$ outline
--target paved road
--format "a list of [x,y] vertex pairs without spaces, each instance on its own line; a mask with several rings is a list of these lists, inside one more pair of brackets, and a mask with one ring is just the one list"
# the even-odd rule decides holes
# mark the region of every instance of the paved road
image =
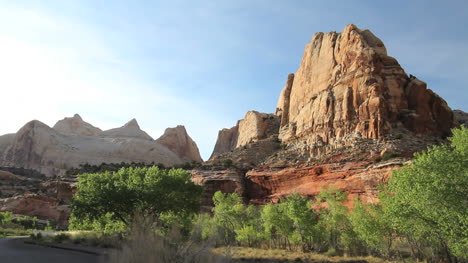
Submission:
[[83,263],[81,262],[90,263],[96,263],[101,262],[98,256],[74,251],[51,248],[36,245],[24,244],[21,239],[13,238],[0,238],[0,262],[3,263]]

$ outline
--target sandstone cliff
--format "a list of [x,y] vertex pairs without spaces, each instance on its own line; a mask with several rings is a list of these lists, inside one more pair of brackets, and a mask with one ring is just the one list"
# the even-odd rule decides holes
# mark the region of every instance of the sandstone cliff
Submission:
[[140,129],[140,127],[136,119],[131,119],[133,120],[128,121],[125,125],[121,127],[108,130],[102,132],[98,135],[109,137],[118,137],[125,138],[123,137],[132,138],[136,138],[148,140],[153,140],[153,138],[147,134],[147,133]]
[[251,143],[264,139],[276,134],[279,126],[279,118],[273,114],[260,113],[256,111],[249,111],[242,120],[238,121],[237,125],[229,129],[224,129],[219,132],[217,141],[214,150],[210,159],[222,153],[228,152]]
[[[464,125],[468,127],[468,113],[465,112],[460,110],[454,110],[454,113],[455,125],[460,126],[460,125]],[[1,136],[0,139],[1,141]]]
[[166,147],[177,154],[178,156],[187,161],[203,162],[203,161],[200,155],[199,150],[196,144],[188,134],[184,126],[180,125],[174,128],[167,128],[162,136],[155,141]]
[[57,122],[53,127],[53,129],[61,133],[66,134],[71,134],[88,136],[92,136],[97,135],[102,132],[101,129],[97,128],[86,122],[84,122],[80,115],[76,114],[73,117],[69,118],[70,117],[64,118],[64,119]]
[[[205,165],[213,165],[208,174],[216,174],[214,183],[207,175],[202,183],[209,185],[230,185],[228,192],[242,192],[247,200],[253,203],[277,202],[281,197],[297,192],[312,198],[322,189],[333,186],[347,192],[351,201],[355,196],[367,202],[377,202],[378,185],[387,182],[393,169],[397,169],[410,160],[414,152],[426,149],[428,145],[441,143],[454,125],[464,123],[464,114],[456,111],[456,117],[445,101],[427,87],[426,83],[411,75],[407,75],[396,60],[388,55],[384,43],[368,30],[361,30],[350,24],[340,33],[317,33],[306,46],[300,66],[295,74],[290,74],[279,97],[275,113],[279,126],[271,125],[270,138],[277,136],[282,143],[280,147],[259,148],[255,145],[266,140],[259,135],[264,119],[250,113],[233,128],[220,131],[212,158]],[[220,162],[224,159],[232,160],[234,166],[246,172],[241,186],[232,183],[232,177],[227,175],[223,183]],[[194,180],[198,182],[202,171],[198,170],[194,172]],[[249,157],[251,166],[243,165]]]
[[[77,114],[71,118],[66,118],[60,121],[52,128],[38,121],[30,121],[14,135],[0,136],[0,166],[11,167],[18,167],[36,170],[47,175],[62,175],[69,169],[78,167],[83,164],[98,165],[102,163],[129,163],[133,162],[140,163],[155,164],[159,163],[170,166],[194,160],[201,161],[197,146],[188,135],[183,127],[168,132],[159,142],[154,140],[145,132],[141,130],[136,120],[133,119],[123,126],[119,128],[103,131],[83,121],[81,117]],[[160,143],[165,141],[167,145]]]
[[368,30],[361,30],[353,25],[348,25],[342,33],[317,33],[306,46],[301,63],[293,79],[288,78],[288,84],[280,97],[277,111],[282,115],[282,126],[279,137],[286,142],[302,138],[313,144],[319,136],[326,143],[330,143],[349,134],[359,134],[367,138],[379,139],[396,128],[405,128],[412,132],[440,136],[448,136],[453,122],[453,114],[446,102],[426,87],[426,83],[406,74],[396,60],[388,55],[383,42]]

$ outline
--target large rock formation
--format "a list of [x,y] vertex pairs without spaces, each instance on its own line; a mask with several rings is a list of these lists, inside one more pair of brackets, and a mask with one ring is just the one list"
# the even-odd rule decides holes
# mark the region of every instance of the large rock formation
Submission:
[[61,133],[66,134],[82,135],[87,136],[92,136],[97,135],[102,132],[101,129],[97,128],[86,122],[84,122],[80,115],[76,114],[72,117],[67,117],[62,120],[58,121],[53,127],[53,129]]
[[251,143],[264,139],[276,134],[279,126],[279,118],[273,114],[260,113],[256,111],[248,111],[243,119],[238,121],[237,125],[229,129],[224,129],[219,132],[217,141],[214,150],[210,159],[222,153],[228,152]]
[[101,132],[99,129],[83,121],[78,114],[73,117],[61,120],[52,128],[38,121],[30,121],[14,135],[0,136],[0,166],[11,167],[19,167],[36,170],[47,175],[63,175],[68,170],[84,164],[97,165],[104,163],[129,163],[134,162],[139,163],[156,164],[160,163],[169,166],[180,164],[193,160],[200,161],[201,159],[196,145],[185,132],[185,136],[175,136],[171,142],[175,148],[171,149],[154,140],[145,132],[141,130],[135,119],[130,121],[122,127]]
[[185,160],[190,161],[203,162],[203,161],[200,155],[199,150],[196,144],[188,134],[184,126],[180,125],[174,128],[167,128],[162,136],[155,141],[165,146],[169,149],[174,152],[180,157]]
[[[222,180],[222,173],[214,171],[222,169],[216,161],[228,158],[233,161],[232,166],[252,169],[245,174],[242,187],[245,198],[254,203],[275,202],[287,195],[297,192],[312,198],[323,188],[334,187],[347,192],[351,201],[355,196],[367,202],[377,202],[377,185],[387,182],[392,170],[398,168],[411,159],[413,153],[424,149],[429,145],[442,142],[453,126],[464,122],[464,114],[457,112],[455,123],[453,113],[444,100],[427,88],[425,83],[412,75],[408,76],[395,59],[389,56],[382,41],[368,30],[361,30],[349,24],[342,33],[317,33],[306,46],[302,61],[296,73],[289,75],[286,84],[279,97],[275,114],[278,126],[271,125],[268,134],[272,139],[277,135],[283,144],[263,150],[255,146],[260,142],[265,142],[265,136],[260,136],[266,115],[250,112],[233,128],[220,131],[212,158],[204,165],[211,166],[210,174],[218,174],[215,182],[207,175],[204,184],[214,184]],[[245,156],[252,158],[254,166],[244,166]],[[195,171],[194,179],[203,172]],[[261,152],[261,158],[254,158]],[[226,175],[226,183],[231,182]]]
[[222,153],[229,152],[236,148],[237,143],[239,134],[239,127],[237,122],[237,125],[228,129],[226,128],[223,129],[218,132],[218,135],[216,143],[212,154],[210,158],[211,159],[216,156]]
[[396,128],[405,128],[416,133],[443,136],[449,135],[453,120],[452,112],[444,100],[426,88],[426,84],[412,76],[408,77],[396,60],[388,55],[383,42],[368,30],[361,30],[353,25],[348,25],[342,33],[317,33],[307,45],[299,68],[293,78],[288,78],[288,83],[280,97],[277,111],[282,115],[282,126],[279,137],[286,142],[297,139],[304,139],[313,144],[318,136],[326,143],[333,143],[336,139],[351,134],[359,134],[367,138],[379,139]]
[[140,129],[140,127],[138,123],[135,119],[131,119],[133,120],[128,121],[125,125],[121,127],[108,130],[102,132],[98,135],[109,137],[133,138],[136,138],[148,140],[153,140],[153,138],[147,134],[147,133]]
[[216,191],[221,191],[224,193],[237,193],[242,196],[246,195],[245,194],[245,190],[244,177],[242,171],[236,169],[216,170],[203,170],[197,169],[192,171],[192,181],[197,184],[204,186],[204,192],[201,198],[202,210],[208,212],[213,205],[212,197]]
[[[465,112],[461,110],[455,110],[453,111],[454,113],[455,125],[459,126],[464,125],[468,127],[468,113]],[[1,136],[0,139],[1,141]]]

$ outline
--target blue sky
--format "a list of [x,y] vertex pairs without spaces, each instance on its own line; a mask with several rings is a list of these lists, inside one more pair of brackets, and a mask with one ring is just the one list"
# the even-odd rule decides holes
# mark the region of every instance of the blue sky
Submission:
[[297,70],[306,44],[315,32],[341,31],[346,24],[353,23],[362,29],[367,28],[384,41],[389,54],[397,59],[406,71],[427,82],[429,87],[445,99],[451,108],[468,110],[468,1],[320,1],[278,0],[194,1],[14,1],[0,0],[0,86],[2,93],[2,106],[0,134],[15,132],[30,119],[38,119],[52,126],[57,120],[78,113],[87,121],[103,129],[119,127],[132,118],[136,118],[142,128],[155,138],[160,136],[165,128],[183,124],[200,148],[203,158],[209,158],[219,129],[233,126],[249,109],[272,113],[288,74]]

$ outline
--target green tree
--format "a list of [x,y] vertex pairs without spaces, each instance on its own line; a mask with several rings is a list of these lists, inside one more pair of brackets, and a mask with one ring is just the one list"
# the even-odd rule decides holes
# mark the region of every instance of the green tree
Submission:
[[319,225],[325,230],[328,237],[328,244],[332,251],[340,252],[346,250],[351,253],[356,253],[362,250],[363,245],[357,236],[356,231],[355,233],[348,215],[349,209],[341,203],[347,200],[347,194],[333,187],[327,189],[323,189],[317,197],[318,204],[325,202],[326,204],[326,208],[320,210],[320,218]]
[[295,244],[301,246],[303,251],[312,249],[315,234],[314,227],[317,222],[316,216],[313,210],[311,209],[312,205],[312,201],[308,200],[305,196],[302,196],[296,193],[286,198],[284,202],[280,203],[280,206],[283,206],[286,215],[292,223],[291,225],[294,229],[290,235],[290,240]]
[[239,194],[235,193],[229,194],[225,194],[219,191],[214,194],[213,199],[215,206],[213,209],[213,218],[214,222],[217,226],[218,230],[223,238],[224,244],[229,244],[235,241],[248,246],[252,246],[258,244],[263,238],[263,231],[258,208],[252,205],[247,206],[243,202]]
[[354,202],[354,208],[349,217],[352,226],[359,239],[364,242],[366,246],[370,249],[372,254],[383,255],[389,257],[393,239],[393,232],[383,215],[382,208],[380,205],[370,204],[363,204],[358,198]]
[[10,224],[12,221],[13,217],[13,213],[11,212],[0,212],[0,224],[5,225]]
[[271,241],[270,246],[282,248],[286,248],[291,246],[291,243],[289,239],[292,234],[294,230],[292,220],[287,216],[284,205],[276,204],[267,204],[262,208],[261,213],[261,217],[266,235]]
[[451,144],[431,147],[428,151],[416,154],[412,164],[394,172],[385,192],[381,197],[385,215],[390,221],[392,227],[408,238],[409,242],[422,253],[421,245],[426,244],[434,248],[439,255],[443,255],[447,261],[452,261],[450,254],[464,259],[468,258],[468,133],[466,126],[453,130],[453,137],[449,138]]
[[165,170],[155,167],[131,168],[123,168],[116,172],[112,173],[108,172],[102,173],[80,175],[77,192],[72,201],[72,215],[78,220],[88,220],[92,222],[102,220],[102,217],[109,217],[113,220],[118,220],[127,226],[130,225],[132,218],[137,214],[146,217],[151,217],[158,221],[161,214],[170,212],[174,215],[185,216],[195,213],[199,210],[199,198],[202,192],[201,186],[196,185],[191,181],[191,177],[189,173],[180,169]]

